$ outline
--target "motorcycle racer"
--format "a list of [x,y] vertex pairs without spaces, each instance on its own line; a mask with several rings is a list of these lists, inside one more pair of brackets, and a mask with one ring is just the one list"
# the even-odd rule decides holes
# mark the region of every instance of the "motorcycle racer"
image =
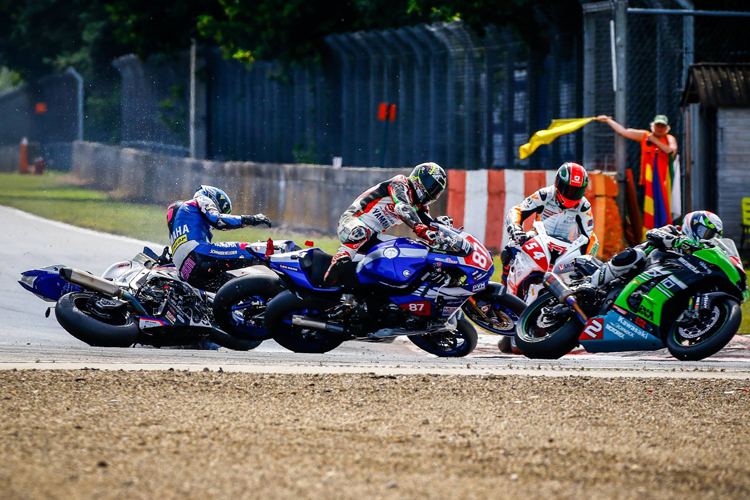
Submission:
[[264,224],[271,228],[271,220],[263,214],[251,215],[230,215],[232,209],[231,200],[223,190],[202,184],[196,191],[192,199],[187,201],[178,201],[169,206],[167,212],[167,221],[174,264],[179,271],[182,279],[202,290],[215,291],[227,280],[223,275],[224,271],[249,266],[253,257],[245,248],[245,244],[236,242],[212,243],[212,229],[229,230]]
[[[338,235],[342,243],[334,257],[324,279],[325,285],[329,287],[339,282],[341,271],[352,259],[357,252],[363,250],[363,246],[376,236],[392,227],[405,223],[421,238],[430,241],[434,240],[435,234],[429,227],[431,221],[428,206],[440,197],[447,184],[447,176],[442,167],[430,161],[416,166],[408,177],[404,175],[398,175],[371,188],[357,198],[342,215],[338,223]],[[448,219],[438,218],[438,222],[449,223]]]
[[522,226],[524,220],[532,216],[537,220],[543,222],[548,235],[556,238],[571,241],[581,234],[589,238],[589,243],[585,253],[595,253],[599,243],[593,233],[594,223],[591,205],[584,196],[589,180],[586,170],[582,165],[572,162],[566,162],[558,169],[554,185],[545,187],[535,192],[518,205],[511,208],[506,215],[505,224],[510,237],[517,245],[507,245],[500,255],[503,266],[503,282],[507,283],[509,267],[512,260],[518,250],[517,246],[523,245],[529,237]]
[[693,211],[684,217],[681,229],[673,225],[668,225],[663,227],[650,230],[646,233],[646,241],[634,248],[627,248],[613,257],[591,276],[589,287],[601,287],[614,279],[635,271],[639,271],[644,266],[647,255],[656,249],[661,250],[669,250],[681,253],[691,253],[696,250],[713,245],[712,241],[723,236],[723,223],[717,215],[708,211]]

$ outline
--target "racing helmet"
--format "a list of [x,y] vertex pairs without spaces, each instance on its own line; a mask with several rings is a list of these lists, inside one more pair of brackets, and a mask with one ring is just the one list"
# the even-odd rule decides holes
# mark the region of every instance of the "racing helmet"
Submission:
[[715,238],[721,238],[723,235],[723,223],[717,215],[708,211],[695,211],[687,214],[683,219],[682,230],[683,235],[695,243],[705,242]]
[[558,169],[555,180],[556,200],[561,208],[573,208],[583,197],[589,181],[586,170],[582,165],[572,162],[566,162]]
[[437,164],[432,162],[427,162],[416,166],[409,177],[410,184],[415,194],[415,202],[420,205],[424,206],[436,201],[445,189],[447,184],[447,177],[444,169]]
[[203,196],[208,197],[216,206],[222,214],[230,214],[232,210],[232,205],[229,196],[222,190],[213,186],[201,185],[196,191],[194,197]]

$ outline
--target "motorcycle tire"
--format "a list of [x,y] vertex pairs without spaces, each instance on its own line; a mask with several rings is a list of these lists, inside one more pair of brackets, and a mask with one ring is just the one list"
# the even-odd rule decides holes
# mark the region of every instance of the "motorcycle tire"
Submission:
[[[421,349],[431,354],[441,357],[463,357],[469,354],[475,349],[478,339],[478,334],[472,323],[466,317],[461,317],[457,323],[457,327],[455,332],[439,332],[420,335],[411,335],[407,338]],[[452,345],[452,342],[446,342],[449,337],[453,340],[457,338],[463,339],[463,343]]]
[[502,352],[506,354],[513,354],[513,350],[511,342],[512,342],[512,336],[503,336],[498,342],[498,349]]
[[213,303],[213,309],[215,320],[225,335],[230,335],[242,340],[253,341],[261,341],[272,338],[265,325],[253,325],[241,324],[241,320],[233,308],[238,304],[251,297],[260,299],[266,304],[255,307],[252,312],[259,314],[265,309],[269,300],[279,294],[282,289],[282,284],[277,275],[255,274],[234,279],[222,286],[215,296]]
[[231,350],[242,351],[247,351],[257,348],[262,342],[262,340],[258,341],[248,340],[239,338],[214,328],[210,335],[211,341],[220,346]]
[[273,339],[281,346],[291,351],[299,353],[323,353],[328,352],[336,348],[345,340],[344,336],[335,333],[300,327],[292,325],[292,315],[314,315],[331,307],[332,303],[318,299],[301,299],[288,290],[276,296],[269,302],[265,315],[265,324]]
[[558,359],[572,350],[578,345],[578,341],[583,325],[573,311],[561,324],[553,324],[556,328],[543,337],[530,336],[527,327],[527,323],[537,327],[537,320],[542,308],[552,301],[557,301],[552,295],[545,291],[539,295],[536,301],[529,305],[519,319],[515,336],[516,345],[524,356],[534,359]]
[[76,338],[91,346],[102,347],[129,347],[137,342],[140,330],[135,318],[131,315],[126,306],[112,308],[104,312],[94,310],[97,300],[112,300],[93,292],[71,292],[60,298],[55,307],[56,318],[61,326],[69,333]]
[[666,342],[669,352],[677,359],[684,361],[695,361],[703,359],[716,353],[726,346],[739,329],[742,320],[741,307],[737,301],[725,298],[715,301],[713,305],[718,306],[719,316],[716,322],[706,333],[711,333],[706,339],[694,344],[690,344],[691,339],[680,336],[680,325],[676,321],[672,323],[666,337]]

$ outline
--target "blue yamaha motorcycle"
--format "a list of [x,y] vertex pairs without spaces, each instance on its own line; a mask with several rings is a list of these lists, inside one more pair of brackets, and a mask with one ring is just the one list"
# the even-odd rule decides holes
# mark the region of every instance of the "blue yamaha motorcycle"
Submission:
[[[434,223],[436,237],[433,245],[410,238],[397,238],[377,243],[364,255],[354,259],[340,287],[324,288],[323,278],[331,262],[331,255],[316,248],[272,256],[268,259],[268,267],[275,271],[283,282],[285,290],[269,301],[264,316],[264,324],[270,336],[284,347],[295,352],[320,353],[332,350],[347,340],[367,338],[374,339],[405,335],[421,349],[440,357],[462,357],[472,352],[477,342],[477,331],[461,310],[476,294],[482,301],[472,300],[470,309],[479,318],[488,316],[475,313],[482,308],[505,312],[508,319],[505,332],[495,313],[491,313],[493,320],[481,325],[498,333],[512,333],[515,320],[523,307],[523,302],[504,305],[502,300],[519,301],[515,297],[507,296],[490,279],[494,270],[491,254],[476,238],[458,229]],[[249,276],[243,280],[257,279]]]

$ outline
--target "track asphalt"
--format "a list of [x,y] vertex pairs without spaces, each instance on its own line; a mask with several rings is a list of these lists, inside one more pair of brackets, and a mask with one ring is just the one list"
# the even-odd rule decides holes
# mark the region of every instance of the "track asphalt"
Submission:
[[[498,336],[480,335],[480,344],[472,355],[459,359],[441,359],[422,352],[406,339],[398,339],[392,343],[348,342],[326,355],[304,355],[288,352],[272,341],[265,342],[257,349],[247,352],[139,348],[123,349],[92,348],[70,336],[55,321],[54,314],[45,319],[44,313],[49,304],[24,291],[17,281],[24,270],[56,264],[64,264],[99,274],[114,262],[132,257],[147,244],[157,251],[160,246],[119,236],[100,233],[44,219],[8,207],[0,207],[0,263],[0,368],[72,368],[91,367],[103,369],[176,369],[237,371],[267,373],[384,373],[476,374],[522,373],[535,375],[640,376],[750,378],[750,338],[738,337],[714,357],[698,362],[678,362],[665,351],[596,355],[577,350],[557,361],[540,361],[500,353],[496,346]],[[242,231],[237,231],[237,238],[242,239]]]

